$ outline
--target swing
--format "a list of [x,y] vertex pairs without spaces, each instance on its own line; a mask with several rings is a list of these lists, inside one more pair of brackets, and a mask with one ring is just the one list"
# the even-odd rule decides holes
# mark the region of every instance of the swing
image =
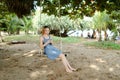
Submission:
[[[60,49],[62,53],[71,53],[69,52],[63,52],[62,45],[62,40],[61,31],[61,27],[60,29]],[[58,19],[59,23],[61,23],[60,16],[61,18],[60,9],[60,0],[59,1],[59,9],[58,7],[59,11],[58,13],[60,14],[58,15],[59,21]],[[43,53],[45,56],[44,49],[41,49],[39,50],[40,56],[43,56]],[[40,9],[40,22],[41,20],[41,10],[42,12],[41,7]],[[40,0],[40,7],[42,6],[42,2]],[[67,54],[64,55],[67,56]],[[44,2],[43,1],[43,3],[44,3]],[[41,28],[41,25],[40,26]],[[60,25],[59,24],[59,26],[60,26]]]

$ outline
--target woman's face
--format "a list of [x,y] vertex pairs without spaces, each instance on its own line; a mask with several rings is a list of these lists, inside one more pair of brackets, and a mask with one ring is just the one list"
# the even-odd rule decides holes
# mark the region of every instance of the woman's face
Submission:
[[44,34],[49,34],[50,33],[50,29],[49,28],[45,28],[44,30]]

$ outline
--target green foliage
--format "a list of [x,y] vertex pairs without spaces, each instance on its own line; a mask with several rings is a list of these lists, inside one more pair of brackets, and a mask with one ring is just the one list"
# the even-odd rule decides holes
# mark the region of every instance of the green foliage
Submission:
[[[59,16],[59,6],[60,8],[60,14],[63,16],[68,15],[72,18],[76,18],[81,17],[81,19],[84,15],[88,16],[92,16],[96,10],[101,11],[107,10],[110,14],[111,12],[111,11],[115,10],[116,11],[120,10],[119,4],[120,6],[120,1],[118,0],[36,0],[34,1],[38,1],[38,6],[41,5],[43,6],[43,12],[48,14],[51,15]],[[33,4],[34,0],[1,0],[0,2],[4,2],[10,12],[12,12],[16,13],[19,17],[23,17],[23,15],[25,15],[30,14],[30,13],[34,6]]]
[[8,10],[13,13],[14,13],[19,17],[23,17],[23,15],[26,15],[30,14],[30,13],[33,8],[33,1],[35,0],[1,0],[4,1],[7,6]]
[[53,40],[56,42],[61,42],[62,40],[62,43],[77,43],[81,41],[82,39],[83,38],[73,37],[68,37],[62,38],[53,36]]
[[116,20],[119,20],[120,22],[120,10],[118,11],[112,11],[111,15],[109,16]]
[[106,12],[107,11],[102,11],[104,12],[96,12],[94,16],[93,15],[93,20],[94,28],[93,26],[94,29],[103,30],[101,29],[106,30],[108,25],[108,24],[110,21],[111,20],[109,16]]
[[23,24],[23,28],[22,28],[25,32],[27,35],[29,32],[30,29],[32,32],[33,28],[32,24],[32,20],[31,16],[27,16],[26,18],[25,15],[22,19]]
[[93,28],[93,22],[92,21],[88,21],[82,20],[80,24],[81,24],[81,28],[82,30],[87,29]]
[[32,21],[33,25],[36,30],[40,28],[41,30],[41,27],[45,25],[49,25],[52,31],[53,30],[58,30],[64,32],[66,31],[67,32],[70,30],[74,29],[79,28],[80,24],[80,20],[82,20],[80,18],[73,20],[69,18],[71,17],[67,16],[64,16],[58,17],[54,15],[49,15],[42,13],[41,15],[39,10],[38,9],[35,13],[35,15],[33,17]]
[[102,42],[93,42],[85,43],[85,45],[89,46],[93,46],[98,48],[107,49],[113,49],[120,50],[120,45],[115,43],[116,42],[104,41]]
[[[104,1],[96,0],[39,0],[41,1],[35,0],[38,1],[38,6],[41,6],[42,12],[41,17],[40,15],[40,11],[36,11],[34,16],[32,20],[27,17],[23,16],[24,15],[30,14],[30,13],[34,6],[33,5],[33,0],[20,0],[22,1],[15,0],[17,1],[11,0],[3,0],[1,1],[0,2],[0,6],[3,6],[1,7],[0,8],[0,16],[3,16],[1,17],[0,18],[0,26],[5,27],[0,30],[5,30],[7,27],[8,32],[11,34],[17,34],[21,28],[27,33],[29,33],[29,30],[35,30],[33,31],[37,32],[38,28],[44,25],[50,25],[52,30],[57,30],[57,28],[59,33],[62,29],[63,34],[64,32],[67,33],[67,31],[75,29],[82,29],[91,28],[101,30],[103,29],[104,30],[107,28],[109,28],[114,31],[117,28],[114,25],[113,21],[110,17],[111,17],[116,20],[119,26],[119,10],[120,8],[118,6],[120,2],[118,0],[114,1],[110,0],[102,0]],[[94,22],[81,20],[81,17],[82,19],[84,15],[89,16],[93,16],[93,21]],[[11,15],[7,15],[4,13],[8,11],[16,13],[18,17],[12,16]],[[108,13],[111,13],[112,10],[112,13],[109,17]],[[95,10],[99,11],[94,14]],[[18,18],[19,17],[23,17],[22,19]],[[6,15],[5,17],[2,15]]]
[[80,42],[81,38],[73,37],[69,37],[65,38],[62,38],[62,41],[65,43],[75,43]]
[[8,14],[10,15],[5,15],[0,21],[0,28],[1,26],[0,30],[2,31],[6,31],[10,34],[19,34],[21,29],[22,30],[23,30],[27,33],[28,33],[30,32],[28,31],[33,29],[32,24],[32,20],[30,16],[26,17],[25,16],[22,18],[18,18],[18,16],[14,14]]
[[10,14],[9,13],[7,9],[7,5],[6,7],[5,2],[0,2],[0,31],[7,31],[7,27],[5,23],[6,21],[6,15]]
[[119,33],[120,31],[120,26],[119,28],[120,24],[120,10],[116,11],[112,11],[112,14],[111,12],[110,17],[114,20],[114,24],[118,27]]
[[6,2],[0,2],[0,19],[6,15],[7,14],[9,14],[9,12],[5,3]]
[[6,22],[5,22],[7,26],[7,30],[9,34],[19,34],[21,27],[22,23],[20,19],[14,14],[9,14],[11,15],[7,15],[6,18]]
[[[94,14],[94,13],[96,10],[101,11],[107,10],[110,14],[111,12],[111,11],[115,10],[117,10],[115,11],[120,10],[120,8],[118,7],[120,3],[120,1],[118,0],[113,1],[111,0],[101,0],[103,1],[97,0],[65,0],[67,1],[63,0],[60,0],[60,14],[63,15],[68,15],[72,18],[76,18],[81,17],[81,19],[84,15],[89,16],[95,15]],[[59,9],[58,10],[59,6],[59,0],[44,0],[44,3],[43,1],[42,6],[46,6],[44,7],[43,8],[43,12],[50,14],[48,15],[55,14],[53,15],[58,15]]]
[[105,33],[105,40],[107,40],[106,30],[108,29],[108,26],[111,21],[112,23],[112,20],[107,13],[106,10],[102,12],[97,11],[93,17],[93,25],[94,23],[93,29],[96,29],[98,31],[99,35],[99,41],[102,41],[101,31],[103,30]]

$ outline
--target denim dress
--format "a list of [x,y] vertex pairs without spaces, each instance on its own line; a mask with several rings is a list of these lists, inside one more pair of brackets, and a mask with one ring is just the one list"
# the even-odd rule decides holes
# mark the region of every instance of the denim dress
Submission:
[[[51,44],[50,43],[48,44],[44,47],[44,52],[47,56],[49,59],[54,60],[59,57],[59,56],[61,53],[62,52]],[[43,39],[43,44],[44,44],[49,40],[51,39],[49,35],[49,38],[47,40],[44,36]]]

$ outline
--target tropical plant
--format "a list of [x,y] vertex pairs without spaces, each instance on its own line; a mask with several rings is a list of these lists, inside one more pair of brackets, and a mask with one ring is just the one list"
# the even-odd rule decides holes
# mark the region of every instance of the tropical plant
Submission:
[[105,40],[107,36],[106,33],[106,32],[108,25],[108,24],[111,20],[109,16],[106,12],[106,11],[101,12],[97,11],[96,11],[95,15],[93,17],[93,22],[94,26],[93,27],[95,30],[96,28],[99,34],[99,41],[103,40],[101,38],[101,31],[104,30],[105,34]]
[[81,24],[82,28],[81,27],[82,30],[87,29],[91,29],[93,26],[93,22],[91,21],[82,20],[80,24]]
[[24,16],[21,20],[23,24],[23,28],[22,29],[26,32],[24,33],[29,34],[30,29],[32,32],[33,28],[32,25],[32,21],[31,16],[27,16],[27,17]]
[[39,10],[36,10],[35,15],[33,17],[32,22],[35,30],[36,29],[37,30],[38,29],[45,25],[49,25],[52,31],[50,32],[53,34],[57,36],[61,36],[60,35],[61,32],[62,36],[67,36],[67,32],[70,30],[77,28],[79,25],[79,23],[77,24],[75,23],[79,22],[80,18],[79,20],[78,18],[78,22],[76,18],[76,20],[69,19],[71,18],[68,16],[62,16],[58,17],[54,15],[49,15],[42,13],[41,15]]
[[[120,10],[116,11],[115,10],[111,12],[113,13],[110,14],[110,17],[114,20],[114,24],[112,24],[116,26],[114,30],[114,27],[112,27],[116,34],[118,30],[119,34],[120,34]],[[117,33],[116,35],[118,36]],[[117,27],[117,28],[116,29],[116,27]],[[115,37],[116,37],[116,36],[115,35]]]
[[10,14],[6,16],[6,20],[5,24],[7,25],[7,28],[8,34],[12,35],[10,34],[19,34],[20,32],[21,26],[23,25],[20,19],[14,14]]
[[69,15],[73,17],[75,16],[76,17],[85,16],[83,15],[92,16],[94,14],[95,10],[103,11],[106,10],[110,13],[111,11],[116,10],[116,11],[120,10],[120,7],[118,7],[120,3],[120,1],[118,0],[0,0],[0,2],[4,2],[6,4],[9,11],[12,12],[16,13],[19,17],[23,17],[23,15],[31,14],[30,13],[32,9],[34,9],[35,4],[34,6],[33,2],[35,1],[39,2],[36,4],[40,5],[41,2],[43,4],[41,4],[43,7],[43,12],[48,14],[51,15],[51,14],[58,15],[58,11],[59,13],[58,9],[60,6],[61,13],[60,13],[62,16]]

